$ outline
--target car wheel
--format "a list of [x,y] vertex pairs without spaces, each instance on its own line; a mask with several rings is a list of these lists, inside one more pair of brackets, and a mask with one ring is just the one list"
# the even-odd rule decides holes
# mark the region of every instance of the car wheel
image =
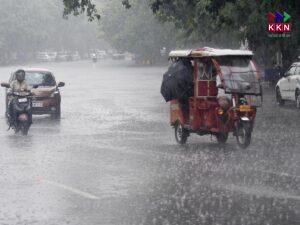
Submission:
[[61,107],[62,106],[58,105],[54,113],[52,114],[52,118],[55,119],[60,119],[61,117]]
[[285,103],[285,102],[282,98],[281,93],[279,87],[277,87],[276,90],[276,101],[279,106],[283,106]]
[[295,98],[296,101],[296,105],[297,109],[300,109],[300,91],[298,90],[297,89],[295,97],[296,99]]

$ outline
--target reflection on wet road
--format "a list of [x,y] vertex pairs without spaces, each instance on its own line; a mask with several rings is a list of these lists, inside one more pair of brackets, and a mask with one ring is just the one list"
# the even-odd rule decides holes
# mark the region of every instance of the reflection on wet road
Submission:
[[[181,148],[175,144],[172,128],[168,125],[169,117],[168,104],[164,103],[159,91],[164,67],[135,67],[126,62],[101,61],[95,65],[89,62],[50,64],[38,65],[53,70],[57,79],[66,82],[66,86],[62,89],[62,121],[55,121],[47,116],[34,117],[34,123],[27,138],[6,131],[7,127],[4,118],[4,90],[1,91],[0,97],[3,101],[0,107],[0,197],[1,201],[0,214],[0,224],[73,224],[77,225],[110,224],[173,224],[278,225],[300,224],[300,134],[299,130],[300,120],[299,113],[292,104],[281,108],[276,107],[271,90],[266,92],[263,107],[259,110],[253,137],[253,144],[246,150],[241,150],[236,147],[235,139],[231,136],[226,146],[219,146],[213,138],[192,135],[187,146]],[[0,68],[0,80],[6,81],[12,68]]]

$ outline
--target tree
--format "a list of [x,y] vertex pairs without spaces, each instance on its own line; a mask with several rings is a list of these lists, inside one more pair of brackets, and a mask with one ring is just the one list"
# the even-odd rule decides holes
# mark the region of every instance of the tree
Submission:
[[[247,39],[251,49],[255,51],[265,64],[269,64],[274,53],[278,51],[282,53],[285,66],[291,63],[299,53],[297,50],[300,44],[300,2],[293,0],[273,0],[275,1],[265,0],[261,1],[257,0],[231,0],[227,1],[219,0],[148,0],[148,4],[161,21],[174,23],[176,27],[185,31],[186,37],[192,41],[197,42],[201,41],[207,43],[213,43],[214,45],[226,47],[236,45]],[[279,11],[286,11],[292,16],[292,34],[291,38],[280,38],[274,39],[268,37],[266,32],[267,26],[267,22],[266,13],[270,11],[272,12]],[[129,0],[121,1],[127,8],[130,7],[132,2]],[[70,2],[77,2],[80,0],[67,0]],[[76,8],[80,8],[75,3]],[[80,1],[82,5],[85,2]],[[71,5],[66,5],[67,8]]]
[[[76,16],[80,15],[78,14],[86,13],[86,14],[91,22],[93,20],[96,18],[99,20],[100,19],[100,15],[97,10],[96,7],[96,6],[93,2],[93,0],[63,0],[63,1],[65,8],[63,13],[64,17],[68,17],[68,15],[72,14]],[[129,0],[122,0],[122,3],[127,9],[131,7],[131,5],[129,2]]]
[[94,20],[95,18],[100,19],[100,16],[97,11],[95,4],[93,4],[91,0],[63,0],[65,7],[63,14],[66,17],[70,14],[77,16],[82,13],[86,12],[86,14],[89,18],[90,21]]
[[160,57],[160,48],[165,47],[168,49],[175,46],[176,36],[176,32],[173,24],[169,23],[162,24],[157,20],[148,6],[146,0],[132,0],[130,10],[125,9],[118,1],[111,1],[103,10],[102,17],[99,22],[102,35],[113,47],[120,51],[128,51],[135,54],[140,60],[158,61]]
[[[297,56],[298,52],[294,50],[300,46],[300,5],[299,1],[289,0],[284,1],[280,0],[275,1],[263,0],[265,1],[251,0],[232,0],[228,1],[212,0],[201,1],[185,0],[151,0],[151,6],[153,11],[161,18],[166,21],[172,21],[187,31],[187,36],[200,36],[208,41],[212,40],[218,45],[222,45],[226,47],[231,44],[232,41],[238,43],[244,40],[248,40],[251,49],[255,51],[257,56],[266,64],[271,64],[273,54],[278,51],[282,53],[285,67],[291,63]],[[275,39],[267,36],[267,20],[266,15],[269,11],[273,12],[278,11],[287,11],[292,17],[292,36],[289,38],[279,38]],[[219,38],[221,33],[224,38]]]

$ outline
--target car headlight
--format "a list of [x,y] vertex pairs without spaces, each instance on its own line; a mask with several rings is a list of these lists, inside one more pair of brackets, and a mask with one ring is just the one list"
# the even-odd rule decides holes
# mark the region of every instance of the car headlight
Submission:
[[51,95],[50,97],[54,97],[60,93],[58,91],[54,91]]

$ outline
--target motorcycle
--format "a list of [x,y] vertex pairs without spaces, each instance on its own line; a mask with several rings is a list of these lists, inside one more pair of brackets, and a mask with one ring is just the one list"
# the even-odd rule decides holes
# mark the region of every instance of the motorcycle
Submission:
[[97,55],[96,54],[92,54],[91,57],[93,62],[96,63],[97,61]]
[[[32,98],[33,94],[29,91],[30,92],[14,92],[10,94],[13,98],[10,103],[8,107],[9,107],[9,111],[11,110],[13,112],[11,116],[9,112],[7,112],[6,118],[7,116],[7,123],[9,127],[8,131],[11,127],[15,132],[16,133],[20,132],[24,135],[27,135],[31,125],[32,121]],[[7,88],[9,88],[9,84],[2,83],[1,86]]]

